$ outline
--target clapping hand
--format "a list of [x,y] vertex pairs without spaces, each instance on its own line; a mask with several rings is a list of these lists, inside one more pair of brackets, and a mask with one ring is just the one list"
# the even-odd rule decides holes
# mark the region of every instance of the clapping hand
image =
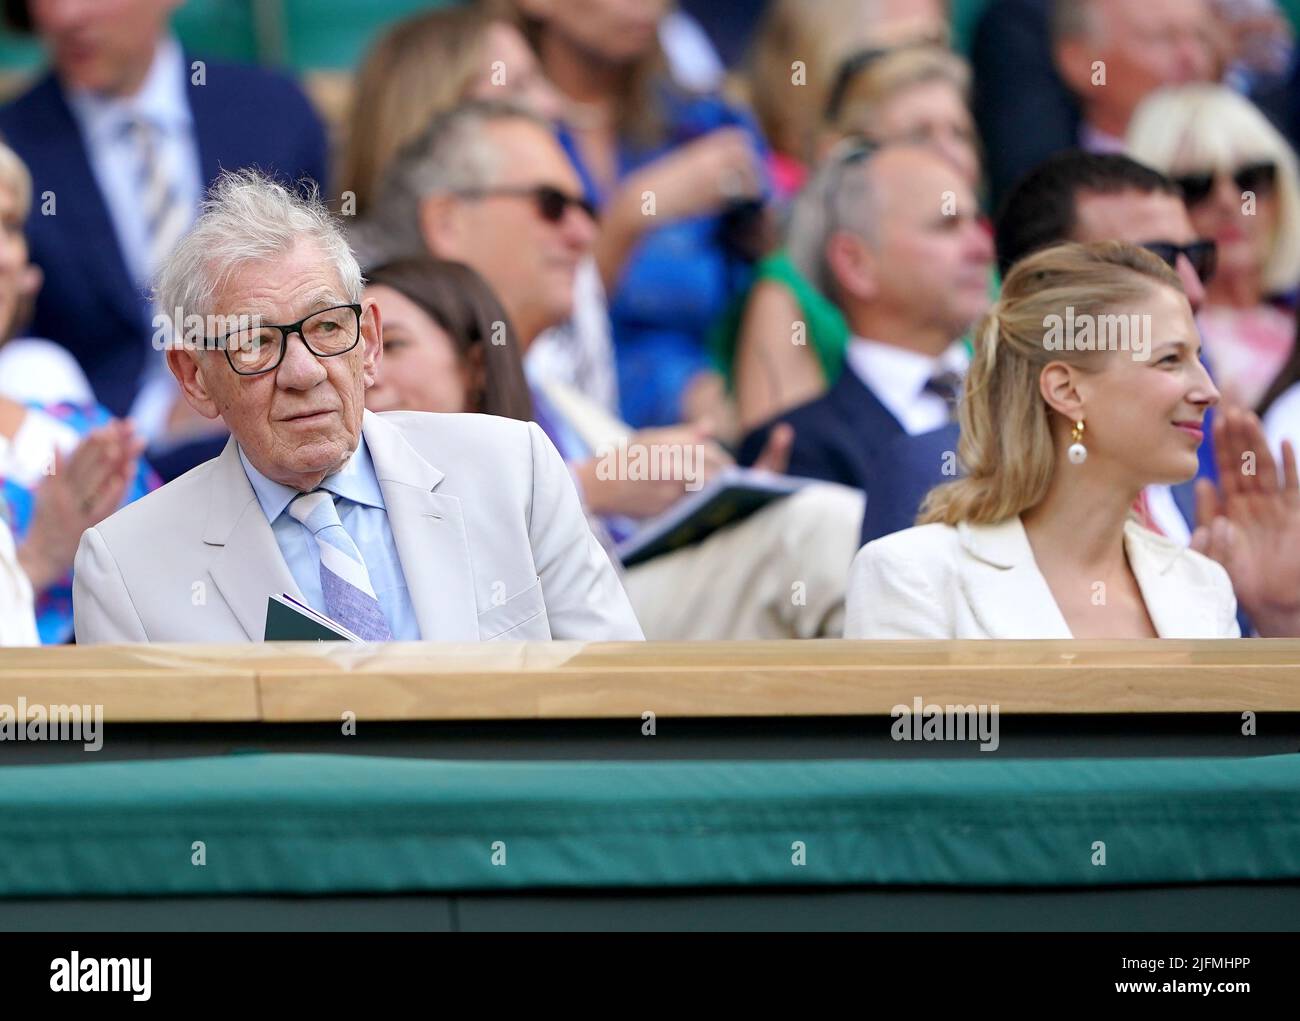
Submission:
[[70,455],[55,452],[52,472],[37,489],[31,525],[18,551],[18,558],[38,593],[56,582],[70,570],[82,534],[120,507],[133,477],[145,445],[143,440],[135,436],[129,423],[115,420],[89,434]]
[[1215,418],[1214,431],[1220,491],[1207,480],[1197,482],[1197,526],[1192,537],[1192,548],[1220,562],[1228,572],[1239,602],[1263,637],[1300,637],[1300,490],[1295,451],[1289,441],[1283,441],[1281,479],[1259,419],[1253,413],[1235,408],[1222,408]]

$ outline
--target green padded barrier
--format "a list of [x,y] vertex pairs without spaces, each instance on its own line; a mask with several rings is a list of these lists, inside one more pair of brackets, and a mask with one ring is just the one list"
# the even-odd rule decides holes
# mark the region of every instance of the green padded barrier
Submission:
[[[1300,754],[1236,759],[715,762],[468,762],[328,755],[245,755],[212,758],[0,768],[0,896],[375,892],[563,887],[673,887],[752,884],[908,884],[960,886],[1111,886],[1300,878]],[[191,862],[201,840],[206,864]],[[1105,864],[1093,864],[1103,843]]]

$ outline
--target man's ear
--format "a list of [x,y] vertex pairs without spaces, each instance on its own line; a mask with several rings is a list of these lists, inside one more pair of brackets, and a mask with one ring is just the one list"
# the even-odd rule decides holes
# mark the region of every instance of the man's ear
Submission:
[[1086,400],[1079,387],[1082,376],[1081,370],[1062,361],[1053,361],[1044,366],[1039,377],[1039,387],[1041,395],[1050,408],[1056,411],[1073,423],[1086,418],[1085,409]]
[[[180,386],[183,396],[192,409],[205,418],[214,420],[220,417],[220,409],[210,394],[203,373],[218,369],[228,369],[227,365],[215,365],[213,359],[219,352],[208,352],[204,354],[178,347],[169,347],[166,351],[167,364]],[[224,364],[224,356],[220,359]]]
[[419,227],[426,248],[430,254],[438,258],[463,262],[465,224],[462,205],[455,196],[448,194],[434,194],[423,199],[418,206]]
[[837,231],[827,242],[826,257],[834,282],[841,293],[861,301],[870,301],[875,297],[878,289],[878,268],[876,254],[868,243],[860,237],[845,231]]
[[1083,100],[1095,86],[1093,82],[1093,64],[1098,58],[1099,48],[1086,35],[1057,41],[1053,47],[1053,59],[1058,72],[1072,94]]
[[377,303],[372,299],[367,299],[364,303],[360,325],[361,341],[364,349],[362,369],[364,389],[368,389],[374,385],[377,377],[377,371],[383,355],[382,328],[382,317]]

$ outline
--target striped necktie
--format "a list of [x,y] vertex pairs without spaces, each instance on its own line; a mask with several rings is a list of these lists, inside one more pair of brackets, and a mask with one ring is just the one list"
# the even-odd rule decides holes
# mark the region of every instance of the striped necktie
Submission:
[[341,522],[331,493],[320,489],[295,497],[288,509],[290,515],[310,530],[317,541],[320,563],[320,578],[325,604],[324,613],[366,641],[391,641],[393,636],[373,589],[362,554]]
[[924,390],[940,397],[946,404],[950,421],[957,419],[957,409],[962,387],[963,379],[960,374],[950,370],[946,370],[937,373],[926,382]]
[[192,214],[180,197],[160,144],[160,130],[153,124],[141,118],[134,118],[128,123],[127,130],[138,154],[137,187],[146,234],[146,275],[151,278],[159,269],[163,261],[189,227]]

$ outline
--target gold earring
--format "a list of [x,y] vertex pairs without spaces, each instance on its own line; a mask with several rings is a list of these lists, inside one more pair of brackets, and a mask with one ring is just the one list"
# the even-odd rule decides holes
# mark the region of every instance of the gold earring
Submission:
[[1077,465],[1084,463],[1088,455],[1087,447],[1082,443],[1085,427],[1084,421],[1080,419],[1073,426],[1071,438],[1072,442],[1067,451],[1067,455],[1070,462]]

